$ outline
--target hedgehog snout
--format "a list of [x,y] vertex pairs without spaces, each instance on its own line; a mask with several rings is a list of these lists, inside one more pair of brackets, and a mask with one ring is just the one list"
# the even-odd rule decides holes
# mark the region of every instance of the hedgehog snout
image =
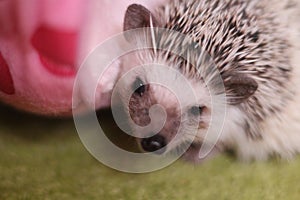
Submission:
[[167,145],[166,138],[161,134],[159,133],[155,135],[147,138],[143,138],[140,142],[140,144],[143,150],[147,152],[152,152],[157,154],[161,154],[165,152],[166,148],[165,146]]

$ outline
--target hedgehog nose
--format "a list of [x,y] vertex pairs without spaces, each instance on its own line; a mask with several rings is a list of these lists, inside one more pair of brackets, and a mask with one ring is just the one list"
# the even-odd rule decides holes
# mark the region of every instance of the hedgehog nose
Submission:
[[144,151],[149,152],[153,152],[157,154],[161,154],[164,153],[165,149],[166,143],[165,137],[162,136],[158,134],[151,137],[142,139],[141,144],[142,147]]

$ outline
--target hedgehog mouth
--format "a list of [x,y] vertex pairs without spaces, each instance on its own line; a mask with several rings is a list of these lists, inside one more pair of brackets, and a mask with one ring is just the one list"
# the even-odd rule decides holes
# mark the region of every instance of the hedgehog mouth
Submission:
[[[166,153],[167,154],[171,156],[181,156],[190,148],[194,148],[197,146],[195,145],[194,145],[192,141],[189,141],[187,140],[182,142],[177,145],[176,145],[168,150]],[[199,149],[201,146],[200,144],[200,146]]]

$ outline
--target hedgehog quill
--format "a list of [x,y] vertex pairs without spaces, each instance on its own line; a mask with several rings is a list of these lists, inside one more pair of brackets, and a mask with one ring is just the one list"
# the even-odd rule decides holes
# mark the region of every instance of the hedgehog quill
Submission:
[[[198,102],[193,105],[186,105],[180,110],[175,98],[167,88],[149,83],[149,74],[143,73],[138,74],[126,83],[124,87],[130,87],[134,89],[129,105],[124,104],[133,121],[140,126],[145,126],[151,121],[149,113],[150,106],[158,104],[165,108],[167,117],[163,128],[152,136],[138,140],[141,149],[147,152],[154,152],[165,147],[174,138],[180,123],[184,129],[181,141],[163,151],[157,151],[163,153],[184,145],[188,137],[188,125],[195,117],[199,119],[198,135],[183,157],[198,162],[197,153],[204,141],[201,134],[209,128],[212,110],[209,100],[209,92],[201,77],[197,75],[197,69],[204,70],[208,69],[207,63],[203,59],[202,53],[198,51],[194,52],[182,42],[176,42],[173,38],[156,34],[155,28],[159,27],[185,34],[191,38],[190,43],[208,53],[219,71],[225,88],[227,111],[223,129],[214,149],[217,153],[228,150],[234,151],[241,160],[265,160],[273,156],[278,156],[286,159],[290,159],[300,152],[300,64],[300,26],[297,21],[300,16],[300,3],[296,1],[273,1],[215,0],[174,0],[152,12],[140,5],[134,4],[128,7],[124,21],[124,31],[140,28],[150,27],[154,30],[149,35],[153,49],[134,54],[128,58],[121,60],[122,74],[139,64],[158,60],[177,70],[187,78],[193,87],[200,91],[197,95]],[[179,48],[188,56],[187,62],[169,52],[156,49],[157,45],[169,48]],[[139,35],[125,35],[128,42],[142,41],[147,33]],[[196,66],[188,65],[189,60],[195,60]],[[148,133],[135,133],[146,137]],[[160,75],[167,77],[168,73]]]

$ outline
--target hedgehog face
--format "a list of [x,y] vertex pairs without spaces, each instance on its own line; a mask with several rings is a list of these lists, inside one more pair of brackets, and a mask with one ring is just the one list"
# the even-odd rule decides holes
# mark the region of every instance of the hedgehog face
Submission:
[[211,115],[211,100],[209,92],[203,81],[196,78],[186,78],[180,69],[174,67],[169,62],[152,57],[152,61],[148,55],[151,54],[151,50],[142,50],[142,52],[137,51],[129,54],[121,58],[122,73],[121,84],[117,84],[123,107],[126,111],[133,137],[137,137],[137,142],[143,151],[160,153],[165,152],[173,152],[178,153],[192,143],[199,145],[201,144],[209,126]]
[[[131,127],[134,135],[138,137],[137,142],[143,151],[161,153],[165,151],[174,151],[179,152],[183,145],[194,143],[201,144],[209,125],[210,115],[210,100],[208,95],[203,92],[196,97],[196,102],[192,102],[188,98],[183,100],[183,102],[179,102],[177,96],[180,95],[185,96],[184,92],[180,92],[179,94],[175,94],[166,86],[159,84],[147,83],[147,81],[149,74],[142,74],[134,79],[129,86],[132,88],[132,94],[129,101],[128,108],[129,114],[132,121]],[[142,129],[136,129],[136,126],[145,127]],[[194,89],[200,89],[199,84]],[[201,90],[206,92],[206,89],[201,88]],[[191,133],[193,132],[198,134],[196,136]]]
[[[154,66],[146,66],[147,69],[137,72],[137,76],[129,78],[123,85],[125,87],[130,87],[133,93],[127,106],[127,102],[123,102],[125,109],[128,109],[129,116],[132,120],[131,128],[134,136],[138,137],[137,141],[143,151],[160,153],[166,151],[173,151],[180,152],[181,147],[193,143],[201,144],[209,125],[211,111],[210,104],[210,95],[203,81],[195,78],[186,78],[196,95],[195,99],[191,98],[191,94],[186,94],[185,88],[180,88],[185,84],[180,82],[174,73],[163,73]],[[178,73],[184,73],[182,70],[185,66],[174,66],[174,59],[177,60],[178,56],[167,53],[159,49],[153,50],[141,50],[127,55],[122,61],[123,73],[128,70],[137,66],[142,66],[148,63],[158,63],[178,70]],[[124,24],[125,31],[143,27],[158,26],[158,21],[152,16],[151,12],[142,6],[134,4],[127,9]],[[146,39],[140,39],[139,35],[125,34],[127,41],[131,43],[143,41]],[[157,80],[157,76],[161,76],[165,74],[163,83]],[[173,92],[167,87],[171,85],[176,88],[177,93]],[[137,126],[145,127],[143,129],[137,128]],[[178,96],[182,96],[179,103]]]

